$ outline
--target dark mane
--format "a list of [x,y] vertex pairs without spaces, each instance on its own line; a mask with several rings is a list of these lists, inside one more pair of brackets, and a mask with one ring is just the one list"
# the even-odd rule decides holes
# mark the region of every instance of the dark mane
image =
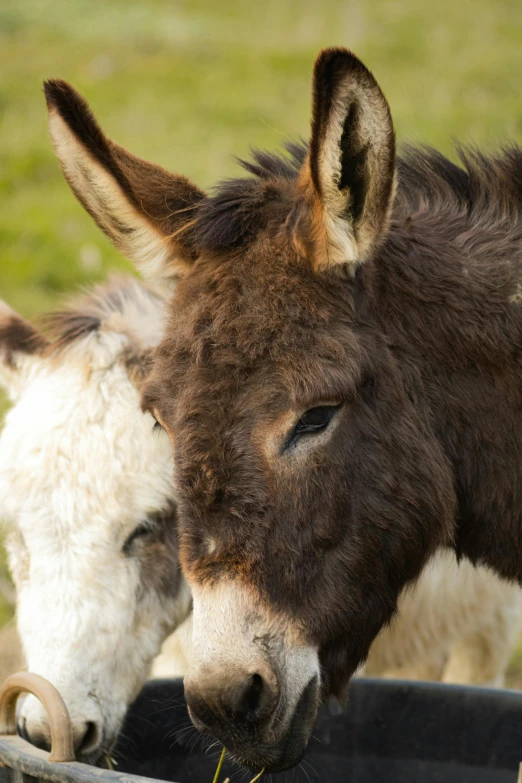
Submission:
[[456,150],[460,165],[454,163],[437,151],[428,147],[405,147],[403,153],[397,160],[399,182],[397,208],[411,211],[428,210],[460,213],[464,210],[469,215],[481,213],[496,214],[500,217],[518,213],[522,204],[522,150],[516,145],[502,148],[496,155],[487,156],[474,148],[457,145]]
[[283,146],[287,154],[280,153],[279,155],[265,150],[252,150],[252,161],[248,161],[238,158],[236,159],[241,166],[248,172],[261,179],[276,178],[276,177],[288,180],[293,180],[298,174],[304,162],[308,149],[308,144],[301,139],[300,142],[287,141]]
[[303,141],[299,143],[289,142],[284,145],[286,153],[276,154],[261,150],[252,150],[252,161],[237,159],[239,163],[253,177],[225,180],[217,185],[212,196],[203,201],[199,208],[195,233],[197,246],[209,250],[217,249],[236,248],[247,244],[258,231],[265,227],[270,215],[270,207],[277,209],[284,201],[284,189],[280,186],[296,180],[307,153],[308,147]]
[[[405,146],[401,155],[397,158],[398,184],[395,212],[398,216],[424,210],[456,214],[484,212],[501,215],[517,213],[522,205],[522,152],[518,146],[505,147],[497,155],[487,156],[472,147],[457,146],[456,150],[460,165],[453,162],[433,148]],[[201,203],[196,224],[196,243],[202,249],[211,250],[237,249],[249,243],[256,234],[266,226],[272,215],[278,215],[285,207],[291,210],[291,202],[285,195],[288,183],[296,181],[308,150],[308,144],[302,142],[285,144],[286,153],[276,154],[261,150],[254,150],[250,161],[238,159],[239,165],[253,176],[226,180],[217,185],[212,196]]]

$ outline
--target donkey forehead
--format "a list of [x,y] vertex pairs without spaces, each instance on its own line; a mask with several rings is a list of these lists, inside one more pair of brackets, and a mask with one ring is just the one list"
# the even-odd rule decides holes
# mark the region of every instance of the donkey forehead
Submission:
[[[37,444],[42,451],[59,449],[64,454],[88,457],[82,445],[82,435],[92,432],[93,428],[102,424],[116,424],[118,412],[123,417],[137,411],[135,403],[137,395],[123,369],[115,365],[101,369],[80,363],[56,361],[52,358],[37,368],[28,386],[7,416],[3,437],[18,430],[20,436],[18,444],[22,452],[30,450],[34,452]],[[78,438],[69,440],[63,436],[71,430],[76,430]],[[123,427],[115,431],[116,436],[126,434]],[[98,432],[99,438],[103,440],[103,432]]]
[[152,433],[152,422],[139,411],[139,396],[122,367],[116,366],[94,374],[82,367],[50,365],[34,376],[29,387],[8,414],[0,440],[0,481],[3,512],[7,518],[15,517],[20,525],[32,526],[35,513],[44,525],[46,521],[57,527],[63,525],[72,530],[96,526],[100,529],[123,527],[162,508],[172,495],[171,450],[166,438],[155,438]]
[[356,381],[361,362],[359,341],[353,326],[352,284],[335,275],[318,277],[312,270],[285,253],[281,246],[263,239],[253,245],[250,250],[227,257],[202,258],[194,266],[190,274],[179,282],[172,304],[169,323],[166,334],[155,355],[155,366],[144,399],[153,406],[179,394],[190,407],[199,395],[198,405],[205,399],[204,409],[212,406],[212,401],[233,395],[238,402],[237,411],[253,393],[262,403],[278,398],[287,408],[289,393],[296,406],[321,393],[341,394],[350,378]]

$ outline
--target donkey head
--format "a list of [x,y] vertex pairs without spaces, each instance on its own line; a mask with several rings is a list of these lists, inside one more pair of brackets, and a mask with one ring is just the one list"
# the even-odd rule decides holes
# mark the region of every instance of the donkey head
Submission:
[[392,617],[401,588],[416,576],[436,546],[446,540],[453,499],[449,471],[420,411],[410,401],[391,349],[371,304],[371,287],[390,220],[396,175],[394,134],[388,105],[371,73],[347,50],[326,50],[315,63],[310,147],[289,146],[290,159],[256,152],[254,162],[243,164],[254,177],[225,183],[209,198],[179,176],[156,175],[156,168],[133,159],[101,134],[81,98],[61,83],[48,87],[51,132],[65,173],[73,189],[111,237],[146,272],[150,267],[149,248],[163,272],[179,278],[164,339],[155,353],[154,366],[142,399],[173,443],[182,567],[194,595],[194,653],[184,689],[195,726],[218,737],[242,764],[278,770],[296,764],[305,749],[321,697],[342,693],[378,631]]
[[[171,447],[167,436],[153,432],[153,419],[140,411],[137,383],[147,371],[147,354],[161,333],[164,301],[133,279],[98,290],[70,310],[57,314],[48,322],[57,338],[52,344],[20,316],[3,306],[0,312],[0,381],[14,401],[0,437],[0,514],[8,526],[8,559],[17,590],[18,626],[29,669],[46,677],[61,691],[72,717],[75,745],[80,758],[93,761],[112,746],[127,707],[141,687],[165,637],[185,618],[190,606],[190,593],[179,571],[174,515]],[[36,744],[46,748],[50,741],[50,726],[39,702],[29,696],[21,711],[21,730]]]

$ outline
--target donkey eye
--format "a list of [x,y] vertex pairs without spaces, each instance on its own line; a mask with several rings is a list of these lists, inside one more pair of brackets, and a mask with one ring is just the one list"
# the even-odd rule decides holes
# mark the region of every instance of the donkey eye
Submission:
[[322,406],[310,409],[300,418],[296,425],[295,432],[298,433],[313,431],[323,429],[327,426],[340,406]]
[[157,433],[164,430],[164,428],[161,424],[151,412],[151,415],[154,421],[153,428],[153,432]]
[[134,542],[140,538],[144,538],[148,536],[152,533],[151,527],[144,524],[139,524],[127,538],[122,548],[122,552],[124,555],[128,555]]
[[295,426],[285,447],[287,448],[294,446],[297,442],[301,435],[308,433],[314,433],[325,429],[341,406],[340,404],[331,406],[320,406],[310,409],[303,414]]

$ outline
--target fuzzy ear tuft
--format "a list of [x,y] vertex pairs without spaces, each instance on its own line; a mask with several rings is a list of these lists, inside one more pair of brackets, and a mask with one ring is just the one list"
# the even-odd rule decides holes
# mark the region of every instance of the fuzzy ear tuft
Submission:
[[316,268],[326,268],[339,264],[356,264],[364,261],[372,252],[386,232],[393,199],[395,172],[395,137],[388,104],[372,74],[353,54],[344,49],[327,49],[322,52],[315,63],[313,79],[313,105],[310,150],[300,180],[311,206],[311,237]]
[[44,83],[48,110],[50,131],[56,153],[67,181],[78,199],[116,246],[133,261],[146,278],[153,280],[174,278],[185,273],[197,254],[192,227],[195,222],[198,206],[205,197],[204,193],[183,176],[171,173],[160,167],[136,157],[106,137],[97,123],[85,100],[66,81],[52,80]]
[[38,330],[14,311],[4,302],[0,299],[0,385],[7,393],[12,401],[16,400],[22,390],[27,372],[30,366],[42,356],[48,346],[48,342]]

